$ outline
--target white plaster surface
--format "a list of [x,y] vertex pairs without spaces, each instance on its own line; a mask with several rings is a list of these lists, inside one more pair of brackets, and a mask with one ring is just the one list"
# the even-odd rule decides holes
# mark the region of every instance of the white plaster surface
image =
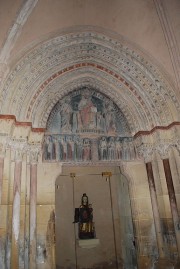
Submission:
[[97,239],[83,240],[77,240],[79,247],[84,248],[89,248],[87,249],[92,248],[93,248],[97,247],[100,243],[100,240],[96,238]]

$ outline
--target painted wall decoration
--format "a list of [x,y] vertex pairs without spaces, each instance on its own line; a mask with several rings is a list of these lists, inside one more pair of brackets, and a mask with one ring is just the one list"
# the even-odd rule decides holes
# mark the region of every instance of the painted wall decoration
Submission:
[[44,141],[44,147],[43,152],[44,156],[44,160],[68,161],[82,161],[82,160],[86,161],[90,161],[91,159],[91,143],[90,139],[87,138],[83,138],[83,139],[78,136],[74,136],[52,135],[46,135]]
[[[51,160],[64,162],[69,161],[93,161],[92,156],[93,156],[92,151],[93,150],[92,146],[92,142],[90,138],[83,138],[79,136],[61,135],[56,134],[54,135],[45,135],[43,147],[43,159],[49,161]],[[130,160],[135,159],[136,153],[135,155],[135,150],[133,142],[131,138],[123,139],[119,137],[103,137],[98,138],[96,150],[97,150],[99,159],[101,161],[105,161],[109,160],[110,161],[123,159],[121,160]]]
[[[43,159],[47,161],[53,160],[66,162],[69,161],[93,161],[93,156],[97,155],[100,161],[111,160],[118,160],[122,159],[127,160],[135,158],[135,151],[127,121],[123,114],[114,102],[96,90],[85,87],[74,91],[60,100],[54,107],[48,118],[47,127],[47,131],[45,135],[43,149]],[[92,141],[96,144],[96,148],[92,146]],[[97,154],[93,154],[96,149]]]

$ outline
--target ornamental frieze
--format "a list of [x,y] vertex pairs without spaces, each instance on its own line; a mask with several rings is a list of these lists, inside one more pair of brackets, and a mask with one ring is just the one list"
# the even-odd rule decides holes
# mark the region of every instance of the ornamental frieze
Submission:
[[110,137],[105,136],[93,138],[92,139],[90,135],[83,137],[79,135],[61,135],[56,134],[52,135],[45,135],[43,146],[43,161],[47,161],[70,162],[72,163],[77,162],[92,162],[96,161],[107,162],[111,161],[111,162],[123,160],[124,161],[131,161],[136,159],[136,152],[132,138],[126,138],[110,136]]

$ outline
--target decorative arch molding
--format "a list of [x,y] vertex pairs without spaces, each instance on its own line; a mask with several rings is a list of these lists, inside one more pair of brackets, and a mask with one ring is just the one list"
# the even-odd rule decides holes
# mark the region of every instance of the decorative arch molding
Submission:
[[[128,121],[130,128],[132,133],[140,128],[139,121],[134,115],[139,115],[139,119],[147,124],[149,121],[145,110],[143,114],[140,114],[138,110],[139,106],[134,104],[127,94],[126,98],[123,94],[127,89],[124,88],[122,92],[118,92],[119,87],[115,87],[106,80],[103,80],[103,76],[101,79],[102,72],[100,73],[95,70],[88,70],[85,68],[81,70],[82,72],[77,71],[79,75],[77,78],[76,71],[68,74],[66,75],[69,77],[68,82],[63,84],[60,91],[58,86],[61,80],[58,79],[50,84],[52,85],[47,86],[43,93],[44,95],[49,97],[49,98],[39,98],[36,104],[34,105],[38,108],[32,110],[36,112],[33,114],[34,124],[39,124],[39,126],[46,126],[47,120],[50,113],[54,105],[64,96],[79,88],[87,86],[92,88],[104,94],[117,104],[117,105],[121,110]],[[52,88],[55,99],[51,100],[49,95],[48,95]],[[129,106],[126,108],[126,104],[129,99]],[[42,107],[46,108],[41,114]],[[38,118],[39,122],[35,122]],[[36,116],[39,115],[39,117]]]
[[112,37],[107,33],[97,33],[92,27],[87,29],[77,28],[73,32],[68,31],[37,45],[27,53],[15,64],[4,83],[0,101],[1,105],[0,114],[14,114],[18,121],[31,122],[33,127],[38,128],[45,128],[48,116],[52,108],[59,99],[81,85],[92,86],[96,86],[101,92],[115,100],[118,106],[127,119],[133,135],[139,131],[148,131],[157,126],[167,126],[174,121],[180,121],[180,105],[178,101],[173,88],[163,75],[152,63],[148,56],[143,53],[139,54],[133,46],[123,38]]

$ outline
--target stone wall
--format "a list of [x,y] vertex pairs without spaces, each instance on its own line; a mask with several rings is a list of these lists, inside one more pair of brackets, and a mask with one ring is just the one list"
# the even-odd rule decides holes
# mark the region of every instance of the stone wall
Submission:
[[[138,268],[146,268],[151,269],[155,264],[164,269],[164,262],[170,268],[178,262],[179,248],[179,198],[180,194],[179,169],[179,154],[178,125],[166,130],[160,130],[148,135],[139,134],[135,139],[137,155],[135,160],[118,162],[112,166],[112,162],[104,166],[103,162],[74,164],[57,162],[43,162],[41,145],[43,133],[33,131],[29,128],[14,124],[13,120],[5,119],[0,121],[4,131],[2,138],[0,165],[0,184],[1,204],[0,208],[1,216],[0,222],[1,254],[0,258],[1,268],[47,268],[55,268],[55,263],[59,266],[73,266],[77,265],[81,268],[86,268],[86,257],[88,251],[88,264],[98,268],[98,264],[103,264],[104,268],[110,263],[121,268],[122,264],[138,264]],[[80,248],[77,243],[77,224],[73,225],[74,208],[79,207],[81,197],[83,192],[87,193],[94,209],[94,217],[97,237],[100,241],[98,246],[89,250]],[[102,176],[103,172],[112,172],[110,179],[107,173]]]

